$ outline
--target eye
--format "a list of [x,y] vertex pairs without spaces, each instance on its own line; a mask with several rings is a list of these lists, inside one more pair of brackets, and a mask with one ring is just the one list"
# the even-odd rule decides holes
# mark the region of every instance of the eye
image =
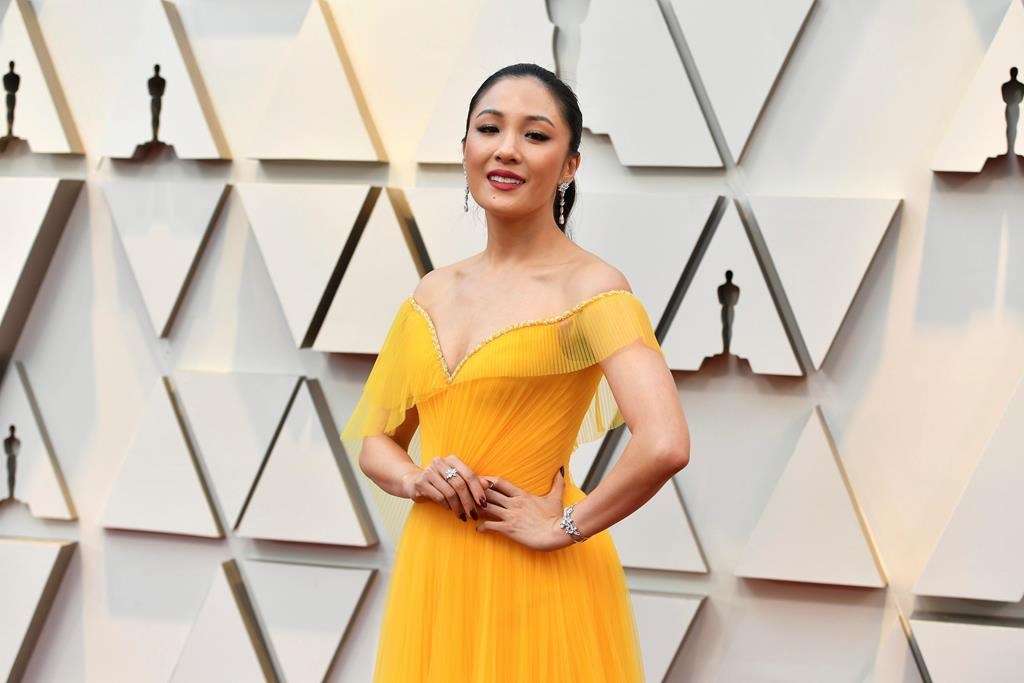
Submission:
[[[541,142],[548,140],[550,137],[537,131],[529,131],[526,136],[534,136],[531,138]],[[492,124],[485,124],[478,127],[477,130],[482,133],[497,132],[497,127]]]

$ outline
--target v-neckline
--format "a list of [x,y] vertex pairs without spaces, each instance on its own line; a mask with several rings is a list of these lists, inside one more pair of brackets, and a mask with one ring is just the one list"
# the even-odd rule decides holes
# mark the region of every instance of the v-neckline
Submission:
[[443,354],[435,323],[427,310],[411,294],[406,301],[424,318],[427,324],[440,366],[448,384],[453,383],[459,371],[471,357],[489,343],[509,332],[526,326],[552,324],[565,319],[576,313],[589,303],[606,296],[617,294],[633,294],[630,290],[622,289],[614,289],[601,292],[581,301],[563,312],[547,318],[522,320],[503,327],[485,337],[467,351],[457,363],[453,369],[449,370],[449,365]]

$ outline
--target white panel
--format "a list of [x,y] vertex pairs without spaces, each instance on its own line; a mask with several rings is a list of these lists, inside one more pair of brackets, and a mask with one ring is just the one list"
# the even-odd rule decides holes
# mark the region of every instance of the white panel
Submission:
[[53,574],[63,549],[70,545],[64,541],[0,539],[0,565],[3,569],[0,585],[0,604],[2,611],[0,622],[0,679],[7,681],[21,681],[21,674],[16,672],[16,666],[23,670],[25,662],[18,662],[19,656],[31,652],[34,645],[29,629],[38,612],[45,614],[48,606],[41,603],[48,585],[53,579]]
[[[979,172],[989,158],[1007,154],[1006,119],[1005,115],[1006,105],[1001,96],[1003,84],[1010,80],[1010,67],[1015,66],[1022,70],[1017,76],[1018,81],[1024,80],[1024,6],[1020,0],[1012,0],[1005,16],[939,147],[930,167],[935,171]],[[1019,156],[1024,155],[1024,136],[1018,119],[1015,153]]]
[[330,7],[324,0],[313,0],[301,28],[288,50],[285,63],[276,86],[270,93],[267,106],[248,151],[248,157],[263,159],[292,159],[378,161],[380,156],[375,149],[360,111],[353,88],[343,64],[340,52],[343,46],[334,44],[339,40]]
[[580,192],[572,213],[580,227],[572,233],[574,241],[620,269],[629,281],[633,291],[643,302],[654,325],[658,323],[678,282],[689,255],[694,249],[715,204],[716,196],[660,193],[592,193]]
[[820,368],[900,201],[895,199],[811,197],[805,198],[781,197],[751,197],[750,204],[816,369]]
[[300,378],[296,376],[253,373],[229,373],[180,371],[175,374],[176,388],[181,400],[185,414],[197,441],[198,453],[204,462],[224,514],[231,526],[235,525],[277,429],[283,419],[289,401]]
[[224,184],[219,182],[196,182],[180,183],[166,182],[108,181],[103,187],[115,226],[120,236],[155,331],[160,337],[169,334],[176,306],[185,293],[184,286],[200,255],[200,248],[212,224],[212,220],[224,190]]
[[3,208],[3,228],[0,232],[0,305],[6,313],[31,251],[54,196],[59,180],[55,178],[4,178],[0,183],[0,204]]
[[366,198],[369,187],[365,185],[242,183],[237,188],[297,347],[302,345],[344,247]]
[[222,683],[226,681],[267,681],[248,632],[245,620],[239,610],[230,580],[223,565],[218,568],[206,597],[194,623],[170,678],[170,683]]
[[963,683],[968,681],[990,683],[1020,683],[1024,665],[1024,628],[1015,627],[910,619],[911,628],[922,655],[932,683]]
[[102,516],[102,525],[107,528],[131,529],[212,537],[223,536],[207,500],[188,446],[183,435],[162,378],[154,384],[147,401],[142,417],[124,458]]
[[121,61],[117,73],[110,75],[122,87],[111,108],[100,147],[100,155],[115,158],[131,158],[136,152],[136,147],[152,140],[151,111],[151,98],[148,92],[148,82],[154,75],[154,65],[160,65],[160,76],[167,81],[161,101],[158,139],[173,147],[177,157],[202,159],[229,158],[227,150],[219,147],[211,128],[216,126],[210,110],[208,119],[197,86],[193,80],[171,25],[171,15],[176,11],[173,4],[156,0],[145,0],[132,11],[136,16],[133,32],[132,58]]
[[[30,36],[29,21],[34,30],[38,30],[38,23],[29,0],[11,0],[0,26],[0,70],[5,76],[10,70],[9,62],[14,61],[14,72],[20,76],[16,98],[13,135],[26,140],[34,153],[84,153],[72,124],[68,118],[69,129],[66,131],[54,99],[64,102],[56,74],[50,67],[50,60],[40,32],[38,47],[34,46]],[[4,105],[4,116],[0,123],[0,135],[7,135],[6,109]],[[50,75],[48,84],[47,71]]]
[[1024,448],[1024,379],[1018,386],[998,426],[992,435],[980,460],[914,588],[916,594],[1019,603],[1024,597],[1024,497],[1020,494],[1024,480],[1024,459],[1020,456]]
[[[674,484],[670,480],[637,511],[615,524],[610,529],[623,566],[659,570],[704,573],[708,571]],[[652,538],[662,539],[660,542],[652,542]]]
[[266,633],[284,681],[324,681],[374,570],[255,561],[244,563],[245,580],[260,620],[262,630]]
[[725,281],[726,270],[732,270],[734,283],[740,290],[732,324],[731,354],[747,359],[754,373],[785,375],[802,375],[768,288],[734,204],[730,203],[720,222],[691,282],[662,344],[669,367],[679,370],[698,370],[706,357],[723,354],[721,310],[717,290]]
[[465,190],[445,187],[402,187],[434,268],[445,266],[464,259],[481,251],[486,247],[487,229],[484,221],[476,221],[473,216],[480,211],[470,195],[468,213],[463,210]]
[[[0,442],[10,438],[10,427],[15,426],[15,436],[20,442],[16,459],[14,498],[27,504],[32,515],[41,518],[71,520],[78,518],[63,484],[63,477],[55,456],[51,451],[49,442],[44,436],[45,426],[39,422],[32,405],[31,392],[23,366],[19,363],[7,376],[0,390]],[[0,499],[8,497],[8,466],[3,466],[3,475],[0,479]],[[0,462],[7,462],[7,456],[0,454]],[[6,453],[6,446],[0,452]]]
[[421,163],[462,163],[461,140],[464,135],[470,99],[486,78],[499,69],[516,62],[531,62],[555,72],[552,47],[554,28],[547,15],[546,3],[542,0],[527,0],[511,3],[494,0],[480,0],[478,10],[475,3],[466,3],[463,11],[479,13],[477,19],[458,55],[416,151],[416,160]]
[[642,0],[627,3],[614,0],[593,0],[582,25],[576,90],[584,116],[584,125],[593,132],[608,134],[621,163],[630,166],[669,166],[722,167],[721,162],[680,57],[656,0]]
[[337,437],[338,430],[322,423],[307,383],[299,389],[238,527],[237,534],[242,537],[357,546],[366,546],[371,542],[362,524],[355,504],[361,500],[358,490],[348,491],[340,468],[347,465]]
[[647,681],[663,681],[674,658],[681,647],[694,618],[704,599],[704,596],[669,595],[633,591],[630,593],[641,645],[645,677]]
[[412,294],[420,278],[389,197],[386,192],[382,192],[375,205],[342,280],[313,347],[316,351],[376,354],[379,350],[395,312],[403,300]]
[[773,0],[769,2],[751,2],[747,0],[670,0],[733,159],[739,161],[755,122],[814,0]]
[[794,451],[749,539],[735,570],[735,574],[742,577],[866,587],[884,587],[887,581],[880,573],[835,459],[824,427],[816,409],[808,419]]

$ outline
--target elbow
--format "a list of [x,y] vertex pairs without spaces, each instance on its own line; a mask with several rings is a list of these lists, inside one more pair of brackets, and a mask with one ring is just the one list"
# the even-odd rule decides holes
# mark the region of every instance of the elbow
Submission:
[[665,464],[670,476],[674,475],[683,469],[688,465],[690,457],[690,441],[688,433],[684,435],[664,440],[656,450],[659,460]]

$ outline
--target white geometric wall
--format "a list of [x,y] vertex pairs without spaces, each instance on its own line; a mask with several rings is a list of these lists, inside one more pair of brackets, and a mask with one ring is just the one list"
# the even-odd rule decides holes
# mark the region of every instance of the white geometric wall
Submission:
[[[27,140],[0,151],[2,249],[0,429],[14,422],[21,440],[15,500],[0,500],[5,599],[13,611],[0,630],[0,674],[17,681],[370,680],[395,547],[381,498],[336,437],[357,399],[393,312],[427,270],[480,251],[487,237],[481,209],[464,213],[459,147],[469,97],[486,74],[507,63],[532,61],[557,70],[579,94],[586,130],[569,233],[577,243],[622,269],[657,326],[692,432],[691,462],[646,505],[611,529],[626,572],[650,680],[821,681],[1013,680],[1020,667],[1024,548],[1019,541],[1020,423],[1024,297],[1019,290],[1023,225],[1019,167],[985,165],[1005,136],[1002,103],[983,99],[1011,65],[1024,8],[1020,0],[853,4],[838,0],[704,3],[671,0],[502,3],[327,0],[246,1],[0,0],[0,66],[15,58],[21,75],[15,133]],[[599,486],[631,436],[625,427],[573,454],[572,478]],[[145,82],[158,61],[167,80],[160,131],[169,153],[147,156],[150,105]],[[730,355],[723,355],[718,290],[729,268],[739,289]]]

